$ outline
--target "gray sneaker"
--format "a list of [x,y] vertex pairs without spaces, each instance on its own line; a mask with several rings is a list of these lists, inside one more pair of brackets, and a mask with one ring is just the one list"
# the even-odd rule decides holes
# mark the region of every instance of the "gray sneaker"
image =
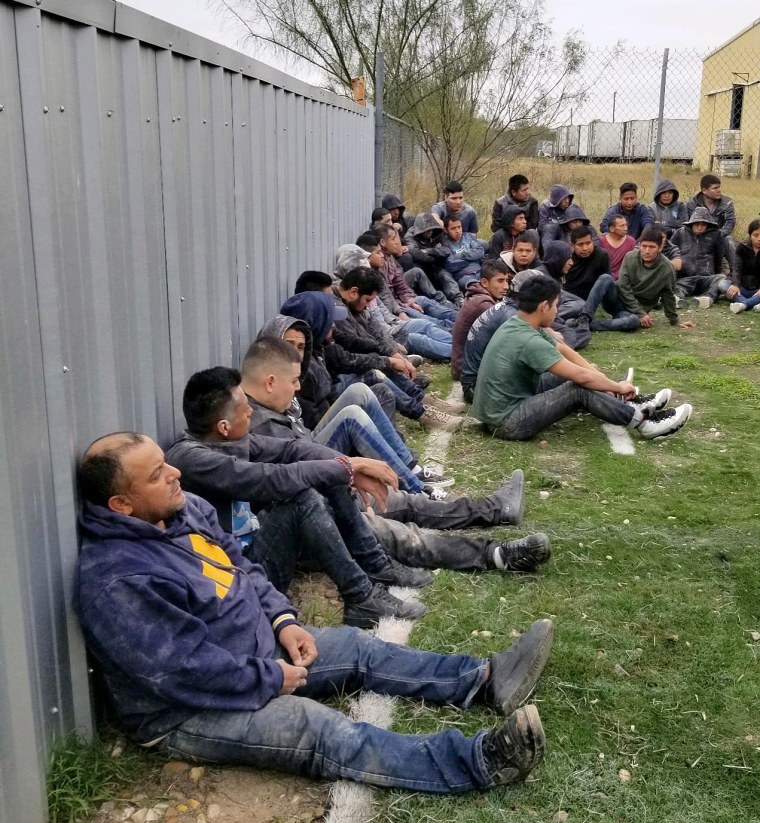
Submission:
[[545,751],[546,740],[537,707],[532,704],[515,710],[501,727],[488,732],[482,739],[482,752],[487,770],[495,785],[503,785],[523,782],[533,769],[542,761]]
[[373,581],[389,586],[393,585],[402,587],[419,588],[432,584],[435,578],[431,573],[423,569],[411,567],[400,563],[389,556],[387,565],[377,572],[368,572],[368,577]]
[[512,474],[509,480],[491,496],[499,501],[501,508],[499,524],[504,525],[519,525],[523,518],[524,506],[524,474],[521,469],[517,469]]
[[443,400],[431,394],[425,394],[423,401],[424,406],[430,406],[448,414],[459,415],[466,413],[468,406],[464,401],[454,400]]
[[519,572],[526,573],[533,572],[540,565],[548,561],[551,556],[550,540],[545,533],[535,533],[522,538],[498,543],[494,548],[490,559],[494,564],[496,569],[507,572]]
[[347,625],[365,629],[374,628],[382,617],[389,617],[406,620],[414,620],[424,615],[428,609],[422,603],[403,601],[390,594],[384,586],[378,583],[374,585],[369,595],[365,600],[354,603],[345,603],[343,622]]
[[462,417],[452,415],[441,411],[431,406],[425,405],[423,415],[417,420],[423,426],[448,432],[453,432],[460,428],[463,421]]
[[637,394],[631,400],[627,401],[628,405],[634,406],[646,414],[655,411],[665,408],[670,401],[672,394],[671,388],[663,388],[656,393],[643,395]]
[[553,638],[553,624],[550,619],[537,620],[509,649],[491,656],[491,672],[485,688],[485,698],[486,702],[497,707],[505,716],[509,716],[532,692],[548,660]]
[[691,404],[683,404],[674,408],[668,408],[651,412],[648,417],[639,424],[638,431],[643,439],[652,439],[669,435],[679,430],[689,419],[693,410]]
[[421,481],[424,485],[442,489],[450,487],[455,483],[454,478],[438,474],[426,466],[421,466],[418,470],[413,472],[414,476]]
[[409,354],[405,357],[416,369],[422,366],[424,362],[424,358],[417,354]]

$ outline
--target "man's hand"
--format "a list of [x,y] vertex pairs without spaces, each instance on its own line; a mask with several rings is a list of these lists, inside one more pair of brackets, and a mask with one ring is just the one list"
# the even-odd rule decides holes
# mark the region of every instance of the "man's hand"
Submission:
[[353,457],[349,458],[354,474],[354,485],[367,506],[371,506],[379,511],[385,511],[389,486],[398,490],[398,477],[388,465],[381,461],[368,458]]
[[398,314],[399,319],[405,321],[410,319],[409,315],[402,311]]
[[559,342],[564,343],[565,341],[564,336],[559,332],[555,330],[550,327],[544,329],[547,333]]
[[624,400],[628,400],[632,398],[636,395],[636,387],[630,383],[623,381],[617,383],[618,388],[616,393]]
[[739,295],[740,290],[737,286],[731,285],[726,292],[726,297],[729,299],[733,299],[738,293]]
[[285,695],[293,694],[295,690],[306,686],[307,680],[307,672],[306,668],[299,666],[293,666],[278,658],[277,662],[283,670],[283,682],[280,694]]
[[689,320],[685,321],[684,321],[679,324],[679,328],[686,329],[691,329],[696,327],[696,323],[694,321]]
[[301,626],[291,624],[281,630],[278,637],[279,642],[288,654],[294,667],[308,667],[317,657],[317,648],[313,636]]
[[424,314],[424,310],[422,306],[415,302],[411,302],[413,303],[409,304],[412,309],[416,311]]
[[394,370],[406,375],[408,378],[413,380],[416,376],[417,372],[416,368],[400,353],[394,353],[389,359]]
[[654,324],[654,320],[648,313],[640,318],[640,326],[644,328],[651,328]]

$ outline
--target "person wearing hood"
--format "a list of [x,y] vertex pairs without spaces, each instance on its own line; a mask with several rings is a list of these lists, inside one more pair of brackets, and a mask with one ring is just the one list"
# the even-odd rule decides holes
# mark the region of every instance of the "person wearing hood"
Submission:
[[677,278],[675,290],[678,308],[685,305],[687,296],[695,295],[700,308],[709,308],[731,285],[730,279],[722,274],[723,260],[729,258],[729,251],[725,237],[721,234],[716,221],[707,208],[697,206],[683,226],[673,234],[673,242],[681,252],[682,266]]
[[448,216],[458,217],[461,222],[463,233],[477,235],[479,228],[477,216],[474,208],[465,202],[462,185],[457,181],[449,181],[444,188],[444,199],[431,206],[430,212],[438,217],[443,221]]
[[495,233],[503,228],[508,229],[509,225],[505,224],[503,219],[504,209],[508,206],[516,206],[522,209],[525,214],[528,228],[537,230],[539,223],[539,208],[537,200],[531,194],[530,183],[527,177],[521,174],[515,174],[509,178],[507,193],[495,200],[492,210],[491,232]]
[[[424,212],[417,215],[413,227],[408,233],[407,246],[415,266],[420,268],[425,273],[435,289],[441,291],[445,296],[457,309],[461,307],[463,300],[462,292],[451,274],[444,269],[451,250],[444,242],[444,233],[442,225],[432,213]],[[414,282],[409,283],[414,288]]]
[[679,200],[679,191],[672,180],[663,179],[655,189],[653,202],[648,205],[648,209],[652,218],[653,223],[662,229],[668,238],[688,220],[687,205]]
[[549,241],[560,239],[560,233],[559,222],[568,207],[573,203],[574,193],[567,187],[561,184],[553,184],[550,189],[550,195],[539,205],[538,228],[542,250]]
[[[404,491],[389,490],[384,514],[377,516],[368,509],[364,512],[369,525],[383,549],[402,564],[434,568],[483,570],[500,568],[504,571],[533,570],[551,556],[548,537],[542,534],[505,542],[434,531],[423,533],[419,527],[444,522],[451,529],[451,517],[461,516],[463,509],[469,513],[469,521],[461,525],[494,525],[494,515],[498,512],[499,523],[506,518],[520,519],[523,489],[522,473],[518,470],[504,487],[488,498],[436,501],[418,493],[406,494],[406,498],[419,498],[415,501],[397,499]],[[324,430],[313,434],[292,417],[293,389],[286,370],[293,364],[281,350],[284,341],[263,338],[258,340],[249,348],[244,361],[242,387],[253,410],[250,425],[251,433],[291,440],[300,438],[322,443]],[[367,436],[373,422],[366,416],[353,418],[362,422],[364,433],[346,427],[337,445],[343,454],[358,445],[360,453],[375,451],[384,459],[388,449],[379,443],[380,434],[373,435],[374,444],[370,445]],[[326,426],[337,432],[332,424],[341,416],[340,412]],[[392,495],[394,509],[390,513],[386,509]],[[343,414],[343,424],[349,419]],[[410,471],[401,464],[408,476]],[[394,464],[401,462],[395,457]]]
[[503,252],[512,250],[516,238],[527,231],[527,221],[524,209],[520,206],[513,206],[509,205],[504,207],[502,214],[502,222],[504,226],[494,233],[489,244],[488,257],[496,260]]
[[166,460],[183,474],[185,488],[203,496],[215,507],[220,525],[238,539],[248,559],[262,565],[270,581],[284,595],[294,576],[297,560],[302,553],[318,563],[334,581],[345,603],[344,622],[361,627],[371,627],[383,616],[420,616],[426,610],[412,609],[389,594],[385,585],[427,586],[432,579],[422,570],[406,568],[389,557],[358,514],[350,488],[366,484],[367,492],[384,491],[384,484],[396,485],[396,477],[386,464],[364,458],[348,458],[333,450],[308,441],[289,441],[249,434],[250,407],[240,385],[239,371],[217,366],[197,373],[189,379],[183,394],[183,408],[188,428],[167,451]]
[[394,194],[388,193],[383,195],[381,202],[381,206],[389,211],[392,220],[392,224],[396,227],[403,241],[407,233],[412,227],[414,223],[414,217],[406,213],[406,208],[401,198]]
[[[121,726],[133,741],[167,756],[272,769],[333,781],[345,779],[392,788],[448,794],[522,782],[543,757],[545,738],[536,706],[520,706],[535,688],[550,654],[554,627],[550,620],[538,620],[508,649],[483,660],[466,655],[442,655],[389,643],[349,627],[318,629],[301,626],[295,607],[269,583],[262,568],[245,559],[236,540],[220,528],[212,505],[181,488],[180,475],[151,438],[129,431],[102,437],[89,446],[76,468],[83,502],[80,520],[83,543],[77,562],[74,603],[87,646],[97,660]],[[499,726],[467,738],[459,730],[445,729],[424,737],[400,734],[349,719],[343,713],[317,701],[359,689],[466,708],[478,703],[503,714]]]
[[558,239],[571,244],[571,234],[577,228],[584,226],[590,229],[593,243],[598,246],[599,244],[599,238],[595,229],[591,226],[591,222],[581,207],[575,204],[571,204],[566,210],[563,216],[559,219],[558,223],[560,231]]
[[610,218],[614,215],[621,215],[626,217],[629,235],[637,240],[645,227],[652,224],[653,219],[649,209],[638,201],[638,185],[632,181],[621,184],[619,191],[619,202],[608,209],[601,221],[600,228],[602,233],[607,233]]
[[748,229],[748,237],[737,245],[736,252],[736,264],[732,274],[732,283],[726,293],[727,298],[732,301],[730,308],[731,312],[735,314],[752,309],[759,312],[760,300],[760,219],[756,219],[750,222]]
[[563,289],[584,300],[588,299],[591,289],[603,275],[609,275],[611,281],[609,255],[594,243],[594,236],[593,227],[588,224],[581,224],[574,227],[569,236],[570,243],[572,250],[572,265],[563,277]]
[[445,269],[455,280],[462,291],[466,290],[467,285],[472,282],[477,282],[485,252],[484,244],[473,234],[463,231],[461,221],[457,215],[449,215],[444,218],[445,243],[450,251],[445,264]]
[[468,284],[464,304],[458,315],[452,334],[451,376],[455,381],[460,378],[462,359],[468,332],[478,316],[505,297],[508,287],[508,270],[506,264],[501,260],[485,260],[480,273],[480,280]]
[[[259,341],[270,339],[282,340],[295,348],[301,358],[301,373],[299,387],[305,373],[320,369],[329,381],[329,373],[312,356],[312,335],[308,323],[293,317],[279,314],[259,330],[257,339],[248,349],[242,363],[242,387],[252,408],[250,427],[251,433],[277,437],[282,428],[293,429],[298,436],[308,437],[315,442],[347,455],[353,453],[385,462],[397,474],[401,489],[415,493],[453,485],[454,479],[442,476],[419,464],[398,434],[368,386],[361,383],[352,384],[330,405],[313,427],[306,427],[297,390],[288,407],[281,408],[280,395],[268,392],[255,379],[260,365],[257,361],[265,358],[269,353],[265,346],[258,346]],[[336,311],[344,308],[336,305]]]
[[607,253],[610,261],[610,271],[614,279],[618,279],[620,268],[626,254],[635,249],[636,241],[628,234],[627,219],[622,215],[613,215],[609,220],[607,232],[599,238],[599,247]]
[[[558,240],[547,242],[544,251],[541,264],[537,266],[537,270],[548,275],[563,284],[566,276],[573,264],[573,248],[568,242]],[[558,314],[558,319],[566,324],[570,319],[575,319],[583,308],[584,300],[563,288],[560,295]]]

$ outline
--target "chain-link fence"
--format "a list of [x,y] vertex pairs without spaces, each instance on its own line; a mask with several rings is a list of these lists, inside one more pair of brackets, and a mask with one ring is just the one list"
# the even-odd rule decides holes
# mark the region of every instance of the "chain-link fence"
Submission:
[[416,130],[400,119],[384,113],[383,118],[383,158],[382,191],[399,194],[403,197],[404,187],[407,176],[413,172],[424,174],[429,170],[429,165],[422,147],[422,142]]
[[[667,54],[648,50],[613,50],[590,53],[580,84],[586,89],[567,109],[564,123],[557,126],[552,154],[556,159],[593,162],[642,162],[655,160],[658,142],[662,160],[692,165],[704,172],[712,172],[722,177],[757,178],[760,174],[760,25],[755,25],[723,46],[707,54],[686,50],[669,50]],[[663,117],[661,135],[658,120],[661,108]]]

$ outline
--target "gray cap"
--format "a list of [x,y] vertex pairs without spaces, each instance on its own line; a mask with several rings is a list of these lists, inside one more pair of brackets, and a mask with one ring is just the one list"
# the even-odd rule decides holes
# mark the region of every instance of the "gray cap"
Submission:
[[370,254],[355,244],[345,244],[338,249],[338,255],[335,268],[335,274],[340,280],[350,271],[356,268],[365,267],[369,267],[368,261]]
[[535,269],[527,269],[516,274],[510,282],[510,291],[513,293],[517,293],[525,282],[534,276],[544,274],[540,271]]
[[689,225],[698,222],[703,222],[709,225],[718,226],[717,222],[706,207],[696,207],[690,218],[683,225]]

